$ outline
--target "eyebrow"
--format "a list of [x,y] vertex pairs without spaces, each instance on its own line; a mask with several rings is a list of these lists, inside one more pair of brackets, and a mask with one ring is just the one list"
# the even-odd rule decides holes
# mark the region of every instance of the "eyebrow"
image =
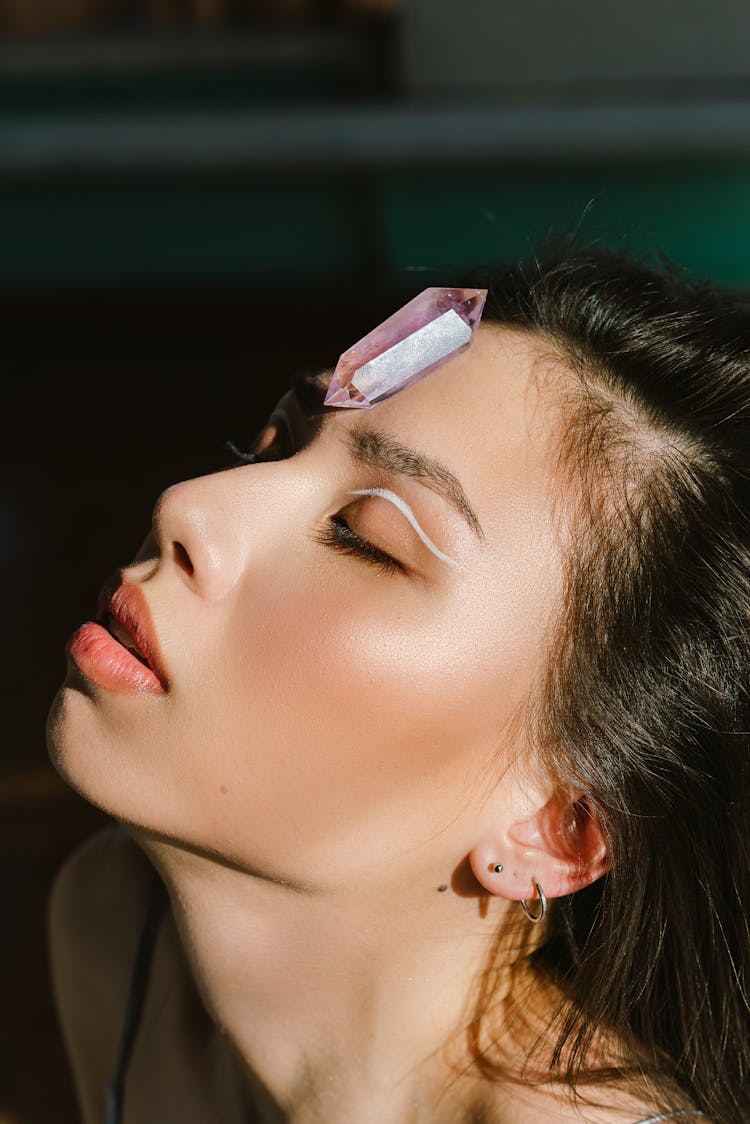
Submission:
[[359,426],[343,433],[342,438],[356,462],[381,470],[389,474],[411,477],[439,495],[453,507],[468,525],[480,541],[484,539],[484,533],[478,518],[456,476],[438,460],[402,444],[392,435],[380,430]]

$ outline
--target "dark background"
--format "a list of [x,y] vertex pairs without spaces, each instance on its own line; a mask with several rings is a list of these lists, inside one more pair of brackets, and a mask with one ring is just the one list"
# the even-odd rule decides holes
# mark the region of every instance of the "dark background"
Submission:
[[0,538],[5,656],[2,679],[5,732],[0,780],[0,998],[0,1124],[75,1124],[75,1108],[49,987],[44,924],[49,882],[65,854],[105,818],[62,784],[47,761],[44,739],[46,712],[64,673],[64,640],[92,611],[99,584],[141,542],[159,491],[178,479],[225,465],[227,439],[247,444],[297,369],[334,364],[340,352],[428,284],[450,284],[474,265],[524,256],[549,234],[571,231],[639,252],[662,252],[719,286],[746,294],[750,289],[750,9],[725,0],[709,6],[668,0],[655,12],[638,0],[619,10],[588,0],[569,5],[478,0],[462,9],[446,0],[193,0],[75,0],[0,0],[0,310],[3,406]]

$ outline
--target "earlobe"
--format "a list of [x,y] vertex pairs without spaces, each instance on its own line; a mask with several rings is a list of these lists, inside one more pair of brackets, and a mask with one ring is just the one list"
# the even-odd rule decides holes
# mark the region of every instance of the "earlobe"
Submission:
[[554,898],[571,894],[594,882],[610,868],[605,839],[601,826],[585,798],[556,794],[532,816],[518,821],[477,845],[468,856],[474,875],[486,890],[497,896],[518,901],[540,898],[535,885],[542,886],[545,897]]

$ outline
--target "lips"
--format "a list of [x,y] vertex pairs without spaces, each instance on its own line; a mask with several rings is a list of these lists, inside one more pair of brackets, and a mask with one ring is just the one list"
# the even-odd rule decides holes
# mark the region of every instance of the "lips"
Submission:
[[74,662],[87,678],[110,690],[120,693],[164,693],[168,687],[168,680],[146,598],[140,586],[120,581],[118,576],[118,583],[108,583],[100,592],[96,622],[86,622],[72,637],[69,646],[69,654]]

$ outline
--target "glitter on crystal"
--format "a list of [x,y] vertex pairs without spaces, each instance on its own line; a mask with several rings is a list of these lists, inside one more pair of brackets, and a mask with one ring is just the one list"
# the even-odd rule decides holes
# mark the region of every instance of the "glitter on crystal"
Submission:
[[340,356],[324,401],[324,405],[354,408],[368,408],[420,379],[457,355],[468,347],[481,318],[487,293],[485,289],[443,288],[427,288]]

